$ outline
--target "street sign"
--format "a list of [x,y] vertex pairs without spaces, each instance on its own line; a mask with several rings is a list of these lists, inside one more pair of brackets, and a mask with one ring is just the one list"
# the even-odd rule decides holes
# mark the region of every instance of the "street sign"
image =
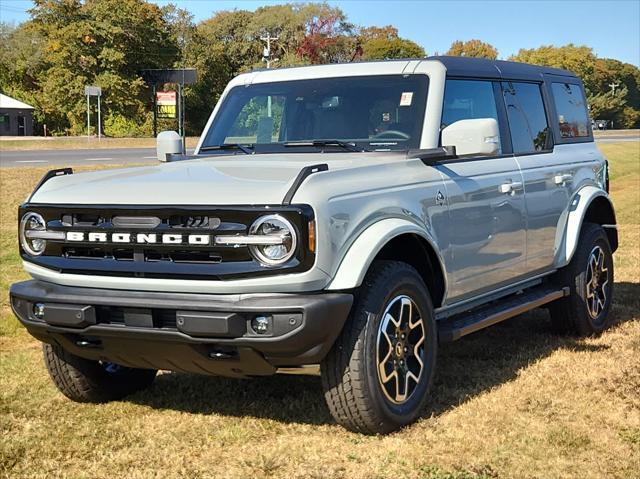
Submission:
[[156,94],[157,118],[166,119],[176,119],[177,103],[177,98],[176,91],[157,91]]
[[85,86],[85,95],[88,96],[101,96],[101,87],[97,86]]
[[[154,112],[153,125],[154,136],[157,136],[157,118],[177,118],[178,130],[183,139],[183,146],[185,143],[185,130],[184,125],[185,113],[184,90],[185,85],[195,84],[197,80],[197,74],[196,69],[190,68],[183,68],[179,69],[151,69],[141,70],[139,73],[146,83],[152,86],[154,103],[153,112]],[[168,83],[172,83],[177,85],[177,100],[173,107],[173,111],[172,116],[162,116],[171,114],[170,105],[158,105],[157,88]]]
[[152,84],[175,83],[185,85],[193,84],[197,82],[196,69],[185,68],[187,69],[149,69],[140,71],[140,74],[147,83]]

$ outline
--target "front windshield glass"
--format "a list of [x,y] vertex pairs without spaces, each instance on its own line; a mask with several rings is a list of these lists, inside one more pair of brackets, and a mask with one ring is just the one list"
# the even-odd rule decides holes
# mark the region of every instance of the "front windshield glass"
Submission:
[[212,150],[226,148],[232,145],[251,146],[255,153],[277,152],[295,146],[305,146],[312,149],[338,147],[340,143],[348,143],[366,150],[403,150],[419,147],[427,95],[427,77],[423,75],[379,75],[365,77],[331,78],[255,84],[233,88],[225,98],[205,138],[201,150]]

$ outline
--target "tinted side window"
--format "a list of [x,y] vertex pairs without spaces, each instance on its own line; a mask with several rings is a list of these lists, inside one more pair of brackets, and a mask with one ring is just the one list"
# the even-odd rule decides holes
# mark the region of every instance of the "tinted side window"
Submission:
[[532,83],[508,82],[503,82],[502,86],[511,134],[513,149],[515,154],[530,153],[547,149],[547,142],[549,131],[540,85]]
[[565,83],[552,83],[552,91],[556,110],[558,117],[557,119],[561,138],[589,137],[588,120],[588,115],[585,100],[581,89],[578,85]]
[[459,120],[467,119],[490,118],[498,119],[496,108],[496,103],[493,89],[492,82],[488,81],[464,80],[446,80],[442,120],[442,128],[443,128]]

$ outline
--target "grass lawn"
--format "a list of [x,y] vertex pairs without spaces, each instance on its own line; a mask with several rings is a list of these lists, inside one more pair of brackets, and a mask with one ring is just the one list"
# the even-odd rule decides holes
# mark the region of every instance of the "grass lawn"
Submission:
[[546,312],[534,311],[440,348],[435,385],[423,419],[400,432],[386,437],[369,437],[350,433],[334,424],[325,406],[318,377],[285,375],[248,381],[170,373],[161,374],[150,389],[122,401],[101,405],[73,404],[54,389],[43,366],[39,343],[27,335],[10,313],[7,290],[11,282],[27,277],[20,268],[16,245],[16,209],[43,173],[43,168],[0,169],[0,259],[2,265],[0,327],[0,477],[136,478],[140,477],[285,478],[413,478],[438,479],[509,478],[636,478],[640,470],[640,143],[601,144],[612,165],[611,190],[617,209],[621,245],[615,256],[616,278],[613,328],[597,338],[579,339],[551,335]]

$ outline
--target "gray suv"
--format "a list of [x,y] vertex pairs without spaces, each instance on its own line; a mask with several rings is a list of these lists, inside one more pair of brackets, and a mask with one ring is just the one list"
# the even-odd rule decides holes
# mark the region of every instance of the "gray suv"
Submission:
[[517,63],[435,56],[427,59],[315,66],[251,72],[232,79],[215,108],[193,155],[181,154],[181,143],[168,131],[158,138],[159,165],[75,174],[68,168],[48,173],[19,210],[20,253],[32,280],[12,285],[11,302],[15,314],[32,335],[43,342],[45,362],[55,385],[71,400],[93,402],[114,400],[151,385],[158,369],[243,378],[275,374],[279,368],[298,368],[319,364],[327,405],[338,423],[364,433],[387,433],[415,420],[421,412],[434,376],[438,343],[452,341],[531,309],[546,306],[556,329],[580,335],[597,334],[607,327],[613,289],[613,255],[618,243],[614,210],[608,194],[608,164],[594,144],[582,83],[572,72]]

